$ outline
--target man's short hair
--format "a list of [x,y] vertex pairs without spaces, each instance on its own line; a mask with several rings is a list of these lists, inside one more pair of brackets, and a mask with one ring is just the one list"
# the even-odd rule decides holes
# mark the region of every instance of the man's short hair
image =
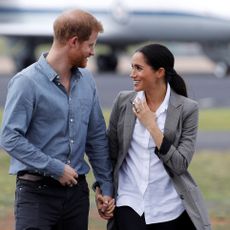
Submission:
[[103,27],[101,23],[91,14],[85,11],[76,9],[78,10],[75,10],[67,11],[61,14],[55,21],[53,26],[54,32],[54,39],[59,42],[61,43],[65,43],[66,41],[72,37],[77,36],[80,42],[82,42],[88,40],[90,36],[93,31],[99,32],[103,32]]

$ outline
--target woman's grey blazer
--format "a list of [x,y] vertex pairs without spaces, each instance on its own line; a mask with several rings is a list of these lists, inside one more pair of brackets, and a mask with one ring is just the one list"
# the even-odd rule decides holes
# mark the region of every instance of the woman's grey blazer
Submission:
[[[155,152],[164,164],[166,170],[171,178],[175,188],[181,199],[186,210],[197,230],[210,230],[211,227],[206,208],[200,191],[197,185],[187,170],[195,150],[195,146],[198,124],[198,105],[195,101],[177,94],[172,89],[171,92],[164,130],[164,139],[167,140],[167,148],[161,145],[161,149]],[[116,198],[118,185],[118,172],[126,156],[131,140],[136,118],[132,110],[132,102],[136,96],[136,92],[130,91],[124,91],[119,93],[115,100],[111,114],[108,130],[108,134],[111,158],[113,163],[114,183],[114,192]],[[110,230],[116,230],[113,219],[108,222],[107,228]]]

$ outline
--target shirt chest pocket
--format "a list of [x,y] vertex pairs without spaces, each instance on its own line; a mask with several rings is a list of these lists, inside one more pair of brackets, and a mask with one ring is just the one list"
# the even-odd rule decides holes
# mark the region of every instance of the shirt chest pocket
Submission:
[[92,106],[92,104],[90,100],[86,99],[79,99],[80,103],[80,107],[81,119],[82,122],[87,125],[89,121],[90,114]]

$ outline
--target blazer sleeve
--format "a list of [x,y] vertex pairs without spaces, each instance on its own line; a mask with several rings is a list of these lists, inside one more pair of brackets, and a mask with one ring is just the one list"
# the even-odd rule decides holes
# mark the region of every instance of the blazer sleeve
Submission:
[[182,174],[187,170],[195,151],[195,147],[198,127],[198,104],[192,100],[188,101],[186,100],[183,107],[180,120],[179,120],[177,130],[175,130],[175,140],[173,141],[166,137],[165,135],[162,144],[159,150],[156,148],[156,153],[163,162],[164,164],[169,170],[178,175]]

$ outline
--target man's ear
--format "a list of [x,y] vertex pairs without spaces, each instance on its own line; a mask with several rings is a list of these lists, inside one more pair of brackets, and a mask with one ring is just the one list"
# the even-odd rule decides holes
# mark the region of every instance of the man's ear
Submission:
[[70,46],[71,47],[75,47],[79,45],[79,40],[77,36],[73,36],[75,37],[71,37],[68,41],[68,42]]

